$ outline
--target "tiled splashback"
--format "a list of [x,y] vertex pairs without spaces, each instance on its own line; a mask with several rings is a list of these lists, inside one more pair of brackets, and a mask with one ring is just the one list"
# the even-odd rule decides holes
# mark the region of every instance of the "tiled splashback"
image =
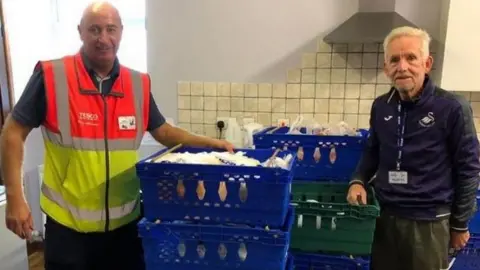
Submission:
[[[382,71],[383,63],[383,48],[381,44],[339,44],[329,45],[319,41],[316,53],[305,53],[302,57],[302,66],[286,72],[286,83],[275,83],[217,82],[178,82],[178,120],[179,126],[196,133],[213,137],[217,136],[216,125],[217,117],[253,117],[258,122],[265,125],[276,125],[278,119],[288,119],[292,122],[300,113],[306,118],[312,118],[321,123],[337,123],[342,120],[354,127],[368,128],[369,114],[373,100],[390,89],[389,82]],[[474,108],[477,131],[480,127],[480,93],[463,92]],[[434,70],[431,75],[435,79]]]

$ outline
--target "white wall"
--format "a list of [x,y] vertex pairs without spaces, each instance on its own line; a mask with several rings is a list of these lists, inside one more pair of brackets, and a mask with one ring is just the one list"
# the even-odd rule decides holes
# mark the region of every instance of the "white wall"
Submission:
[[147,0],[147,33],[148,69],[152,77],[153,94],[163,114],[177,120],[177,102],[176,85],[179,80],[191,81],[264,82],[285,82],[287,70],[300,64],[301,53],[315,50],[316,37],[323,36],[358,10],[358,0],[304,0],[300,1],[284,0],[203,0],[199,1],[185,0]]

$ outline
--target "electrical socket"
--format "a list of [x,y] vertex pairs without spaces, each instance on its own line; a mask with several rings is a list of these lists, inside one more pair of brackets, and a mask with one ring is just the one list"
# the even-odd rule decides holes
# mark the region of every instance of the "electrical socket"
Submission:
[[228,122],[230,117],[217,117],[216,120],[215,127],[218,131],[218,127],[216,125],[217,122],[222,121],[224,122],[224,127],[222,131],[222,132],[226,131],[226,130],[228,127]]
[[278,119],[277,121],[277,125],[280,126],[288,126],[289,124],[289,119]]

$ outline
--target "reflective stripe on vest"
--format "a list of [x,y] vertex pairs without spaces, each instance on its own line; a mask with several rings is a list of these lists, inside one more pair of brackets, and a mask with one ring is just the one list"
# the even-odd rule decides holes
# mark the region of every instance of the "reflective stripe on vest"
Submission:
[[[52,66],[54,79],[55,89],[58,129],[61,133],[55,133],[42,125],[42,131],[45,140],[55,145],[69,149],[80,151],[106,151],[105,138],[90,138],[76,137],[72,136],[71,130],[69,89],[64,59],[52,61]],[[134,105],[135,107],[136,121],[135,125],[137,126],[135,138],[128,139],[120,138],[108,139],[108,151],[120,151],[125,150],[136,151],[140,145],[145,131],[144,128],[143,108],[144,100],[144,89],[142,81],[142,74],[129,69],[132,83],[133,94],[135,98]],[[85,221],[100,222],[106,220],[106,213],[105,209],[96,210],[84,209],[71,204],[57,191],[50,187],[44,182],[41,187],[43,196],[60,207],[62,209],[69,212],[71,216],[79,221]],[[127,216],[138,210],[139,202],[139,196],[134,200],[129,201],[117,206],[108,208],[110,219],[119,219]],[[52,156],[56,158],[62,158],[54,155]]]
[[[52,201],[56,203],[61,207],[68,210],[75,218],[80,220],[95,221],[100,221],[106,219],[106,213],[105,209],[95,211],[82,209],[73,206],[64,200],[61,194],[47,187],[46,185],[42,184],[41,190],[46,197]],[[139,198],[121,206],[109,208],[109,217],[112,219],[116,219],[121,218],[131,213],[137,207],[139,202]]]

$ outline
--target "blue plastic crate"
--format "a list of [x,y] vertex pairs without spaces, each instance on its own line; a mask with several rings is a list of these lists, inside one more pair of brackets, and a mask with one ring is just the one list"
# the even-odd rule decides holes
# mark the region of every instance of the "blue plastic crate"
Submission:
[[476,270],[480,269],[480,234],[472,234],[470,239],[467,245],[456,257],[452,267],[451,266],[450,270]]
[[477,194],[477,211],[475,215],[472,219],[469,224],[469,228],[470,232],[480,234],[480,190]]
[[[290,196],[290,192],[296,160],[294,152],[282,151],[278,153],[277,157],[284,157],[289,154],[293,156],[289,169],[222,165],[201,165],[146,162],[151,158],[163,153],[166,149],[140,162],[136,166],[138,175],[140,179],[144,205],[145,216],[150,220],[158,219],[165,220],[196,220],[205,223],[233,223],[277,227],[281,227],[287,214]],[[274,153],[273,149],[253,150],[241,149],[248,156],[263,161],[268,160]],[[173,152],[187,152],[194,153],[208,151],[212,151],[211,149],[183,147]],[[203,185],[206,192],[202,199],[196,192],[200,181],[203,181]],[[227,191],[227,198],[221,198],[219,190],[222,184]],[[182,182],[184,193],[177,192],[177,188]]]
[[[364,148],[368,134],[368,130],[359,130],[362,136],[333,136],[305,135],[287,134],[289,127],[282,127],[277,130],[272,126],[254,134],[253,138],[254,144],[256,149],[278,148],[291,150],[297,152],[300,146],[303,148],[303,159],[297,158],[295,174],[295,179],[322,181],[350,181]],[[329,155],[332,147],[334,147],[336,152],[337,158],[333,164],[330,162]],[[320,152],[320,159],[317,164],[314,158],[314,154],[317,146]],[[305,133],[305,127],[300,131]]]
[[366,257],[360,257],[352,258],[347,256],[341,255],[317,254],[296,252],[292,254],[294,258],[294,269],[297,270],[370,270],[370,259]]
[[142,239],[147,270],[210,270],[215,269],[262,270],[266,269],[276,270],[287,269],[287,258],[291,226],[293,222],[294,210],[290,207],[287,219],[282,228],[273,230],[261,227],[255,227],[236,225],[207,225],[184,221],[154,223],[143,219],[139,224],[139,234]]

